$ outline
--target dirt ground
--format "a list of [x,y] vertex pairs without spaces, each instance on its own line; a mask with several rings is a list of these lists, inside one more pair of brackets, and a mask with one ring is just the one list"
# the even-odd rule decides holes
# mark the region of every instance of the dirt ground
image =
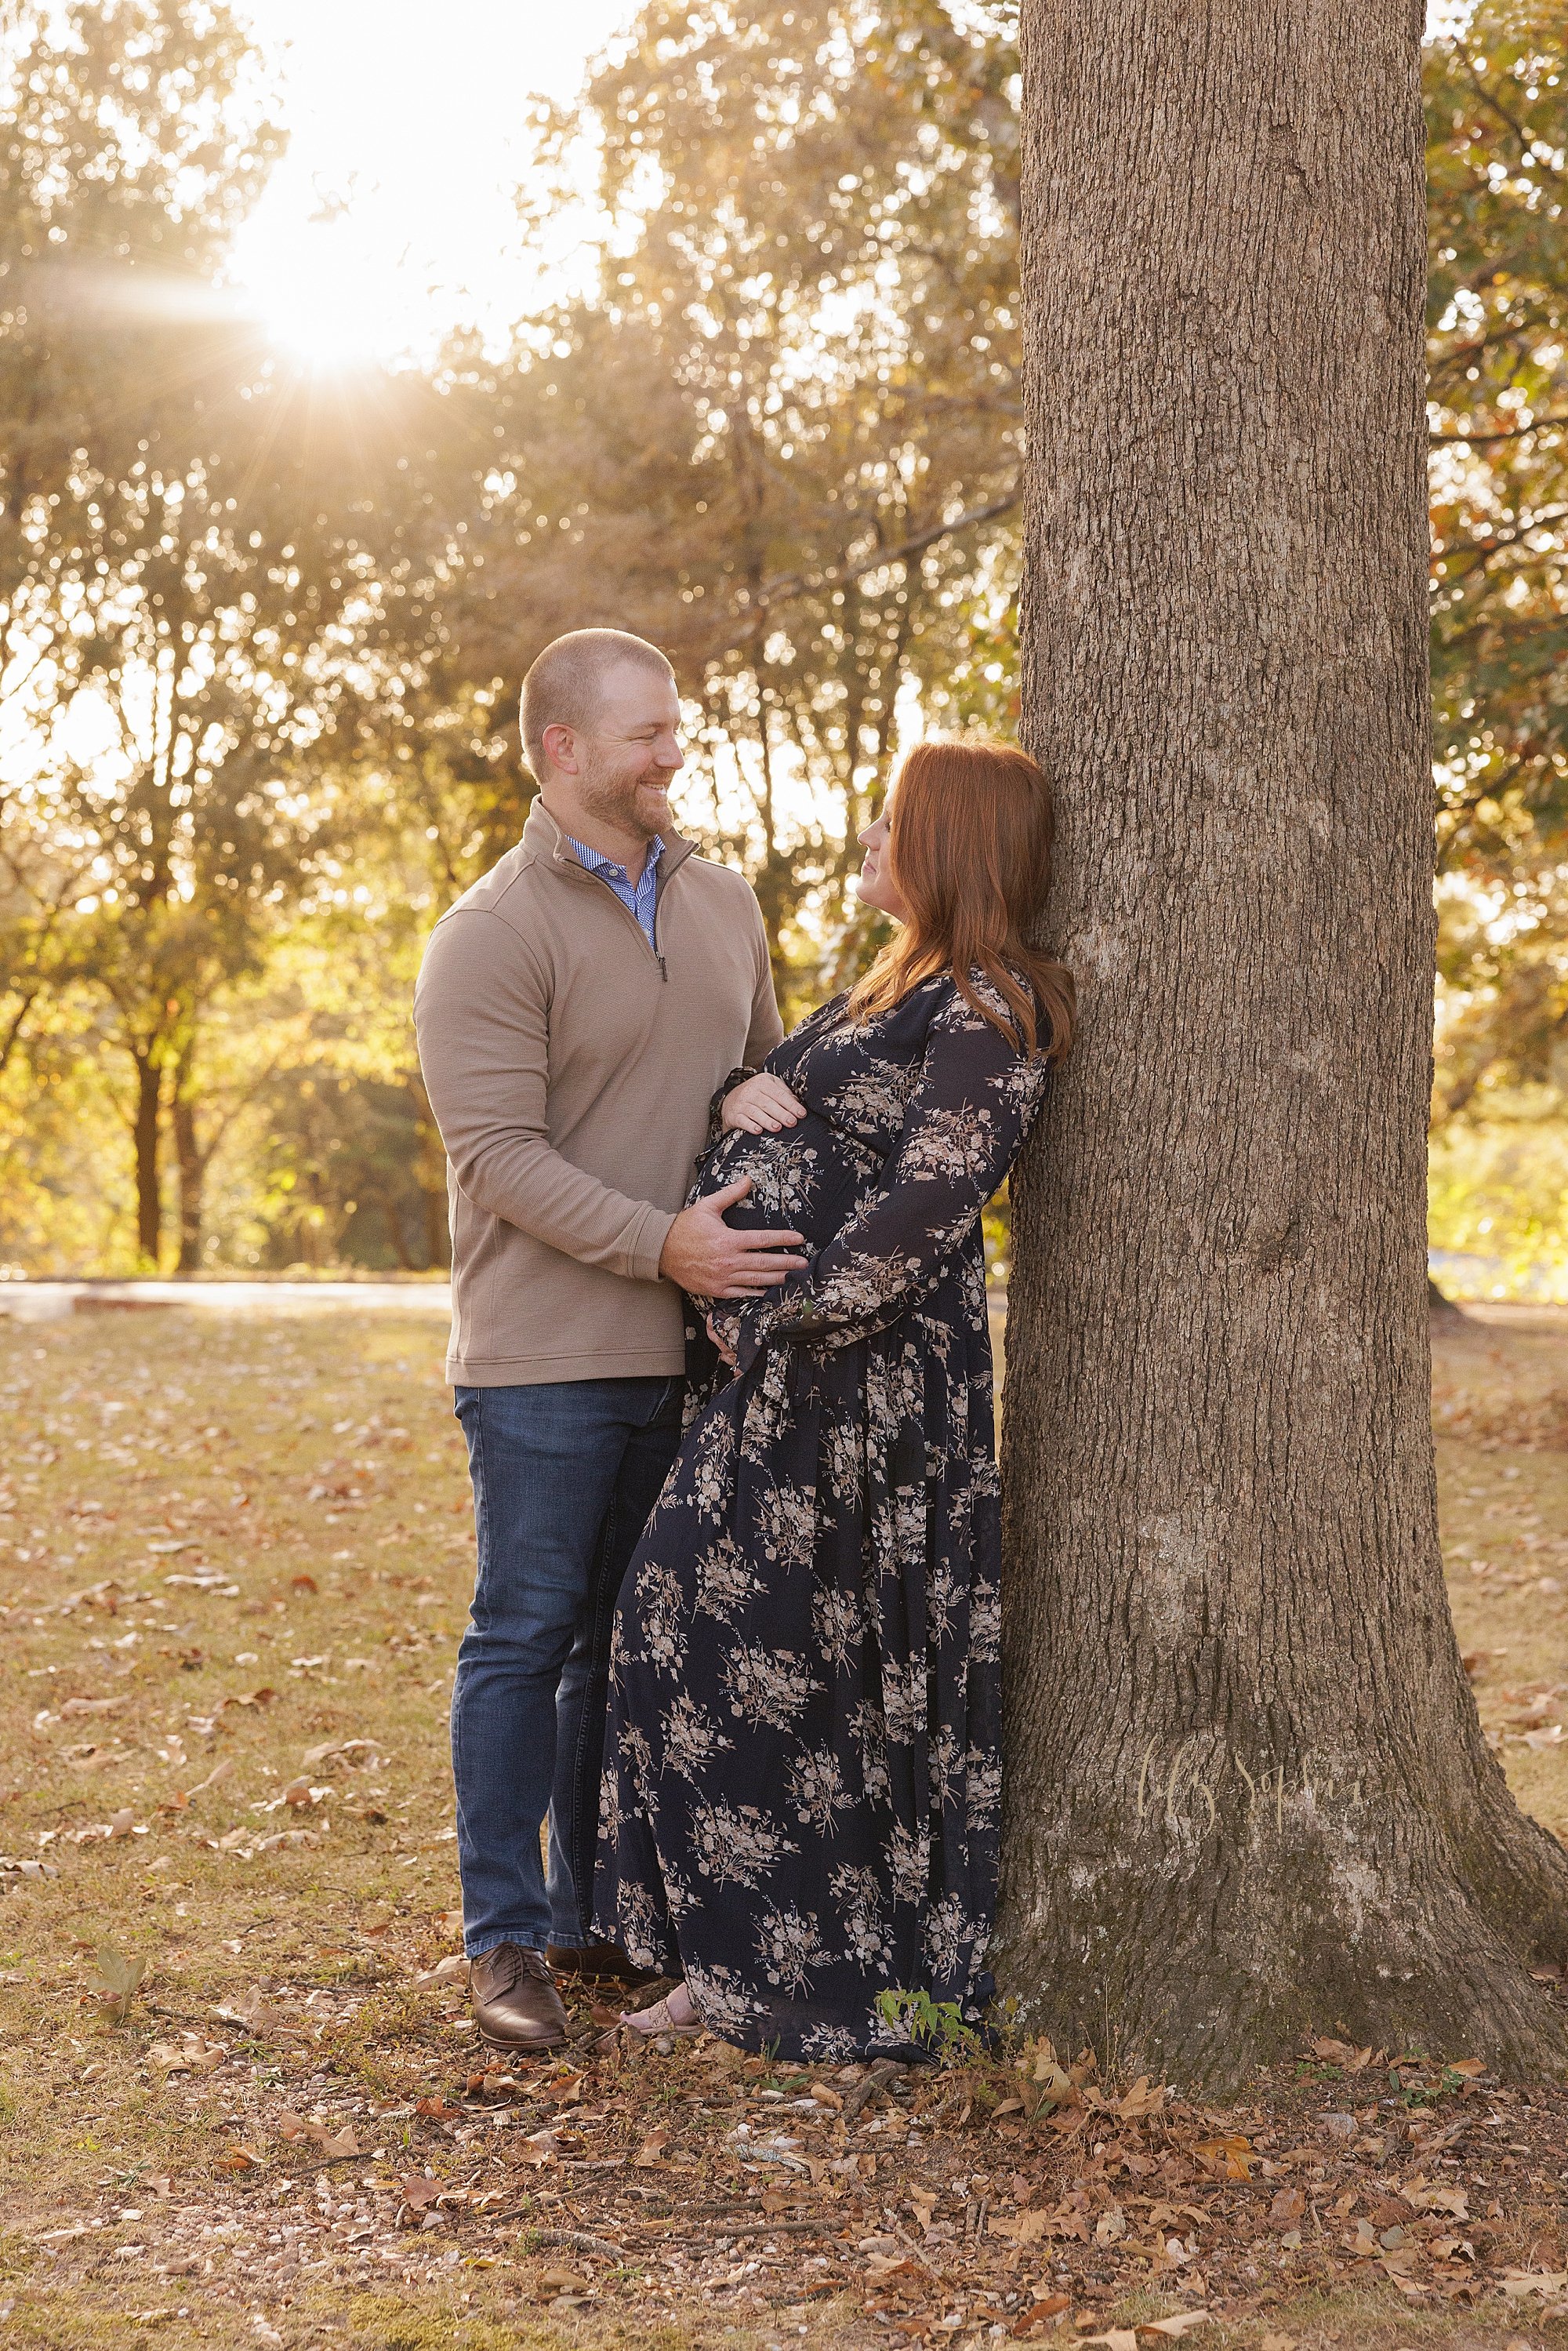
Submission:
[[[0,1596],[5,1601],[0,1766],[0,2345],[323,2345],[351,2351],[628,2344],[666,2351],[1034,2342],[1143,2351],[1191,2332],[1213,2351],[1568,2346],[1568,2092],[1494,2084],[1464,2052],[1359,2052],[1319,2042],[1221,2111],[1020,2049],[886,2083],[862,2068],[782,2071],[705,2038],[632,2051],[580,2004],[566,2056],[488,2074],[464,2010],[444,1718],[471,1573],[466,1476],[428,1317],[218,1318],[151,1308],[0,1327]],[[1568,1836],[1568,1315],[1489,1309],[1438,1337],[1435,1392],[1449,1588],[1483,1719],[1523,1804]]]

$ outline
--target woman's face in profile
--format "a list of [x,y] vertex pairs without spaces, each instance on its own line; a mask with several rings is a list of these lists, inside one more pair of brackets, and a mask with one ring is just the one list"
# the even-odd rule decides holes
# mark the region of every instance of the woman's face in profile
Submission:
[[885,801],[876,819],[859,832],[857,839],[867,855],[856,883],[857,893],[862,903],[901,921],[907,914],[907,906],[894,879],[890,852],[890,801]]

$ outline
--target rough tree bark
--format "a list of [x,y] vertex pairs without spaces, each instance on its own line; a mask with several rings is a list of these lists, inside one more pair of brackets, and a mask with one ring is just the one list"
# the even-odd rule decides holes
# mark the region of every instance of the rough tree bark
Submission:
[[1423,1184],[1432,996],[1432,808],[1427,743],[1419,11],[1406,0],[1025,1],[1025,287],[1032,372],[1024,672],[1027,737],[1057,780],[1062,822],[1051,933],[1080,979],[1081,1039],[1016,1183],[1006,1426],[1008,1773],[998,1974],[1039,2025],[1176,2077],[1223,2084],[1313,2030],[1526,2066],[1562,2060],[1565,2042],[1529,1968],[1568,1959],[1568,1860],[1516,1807],[1481,1737],[1445,1604],[1429,1423]]

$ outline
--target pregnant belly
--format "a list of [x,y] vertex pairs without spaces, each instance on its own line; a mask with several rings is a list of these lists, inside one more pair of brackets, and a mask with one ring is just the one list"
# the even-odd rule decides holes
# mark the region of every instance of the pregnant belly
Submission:
[[800,1231],[812,1250],[824,1247],[840,1230],[878,1164],[864,1145],[850,1141],[819,1113],[810,1113],[781,1134],[755,1136],[736,1130],[725,1134],[703,1158],[692,1198],[708,1196],[747,1176],[753,1186],[747,1198],[726,1210],[726,1222],[738,1228],[783,1228]]

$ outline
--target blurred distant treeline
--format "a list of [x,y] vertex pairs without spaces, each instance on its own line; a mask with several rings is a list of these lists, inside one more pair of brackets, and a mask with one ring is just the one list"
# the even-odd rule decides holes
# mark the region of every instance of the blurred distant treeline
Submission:
[[[525,227],[598,193],[596,279],[580,298],[522,313],[506,349],[456,338],[433,366],[320,371],[269,345],[224,290],[225,251],[279,149],[239,22],[208,0],[21,0],[5,17],[0,242],[0,1262],[37,1271],[357,1264],[423,1270],[445,1258],[442,1158],[419,1082],[406,1014],[421,944],[440,910],[515,839],[531,791],[514,723],[517,683],[539,645],[564,628],[609,622],[653,636],[674,659],[692,716],[682,824],[750,873],[767,912],[787,1007],[802,1010],[867,951],[847,885],[894,741],[911,723],[1011,725],[1019,434],[1015,54],[1007,8],[979,0],[654,0],[567,113],[537,115],[537,170],[518,196]],[[1496,5],[1429,53],[1435,698],[1443,929],[1438,1115],[1445,1137],[1560,1131],[1568,1037],[1568,589],[1562,560],[1568,519],[1568,5]]]

